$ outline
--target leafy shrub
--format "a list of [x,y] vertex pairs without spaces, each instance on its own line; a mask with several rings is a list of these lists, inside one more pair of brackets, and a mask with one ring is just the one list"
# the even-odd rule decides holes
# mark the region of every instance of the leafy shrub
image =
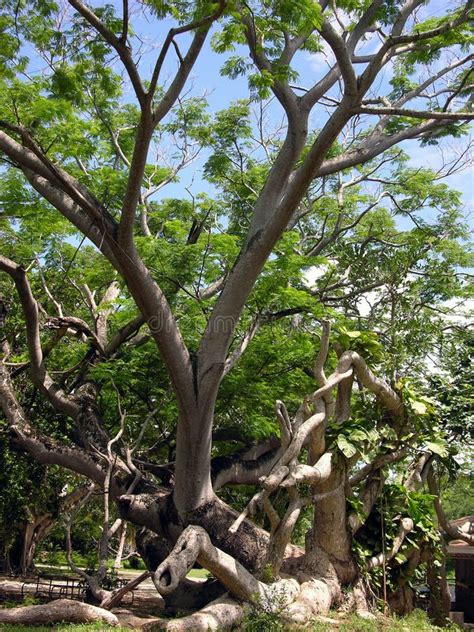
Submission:
[[288,629],[282,618],[282,613],[287,602],[284,593],[275,592],[270,596],[256,597],[252,603],[248,605],[247,611],[241,626],[242,632],[282,632]]

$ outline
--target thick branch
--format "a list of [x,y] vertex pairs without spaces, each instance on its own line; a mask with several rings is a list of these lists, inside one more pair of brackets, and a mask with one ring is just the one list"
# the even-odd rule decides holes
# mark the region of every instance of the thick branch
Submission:
[[322,35],[331,48],[337,61],[339,70],[341,73],[344,83],[344,91],[346,95],[356,96],[358,91],[356,75],[351,62],[351,57],[347,48],[346,43],[333,27],[328,20],[325,20],[320,31]]
[[[35,431],[31,428],[24,411],[18,402],[5,364],[0,362],[0,405],[12,431],[15,443],[25,450],[39,463],[58,465],[82,475],[102,485],[105,478],[105,473],[101,466],[89,455],[82,450],[61,444],[53,439]],[[114,487],[114,492],[118,491]]]
[[268,450],[253,458],[243,458],[244,455],[215,457],[211,463],[213,483],[213,489],[216,491],[223,486],[231,484],[247,485],[258,484],[261,477],[267,475],[280,455],[280,451],[279,447],[274,447],[272,443]]
[[444,126],[443,122],[438,120],[432,120],[387,136],[380,134],[370,134],[359,147],[336,157],[325,160],[321,165],[317,171],[316,176],[321,177],[333,174],[345,169],[364,163],[376,157],[404,140],[419,137]]
[[78,404],[57,386],[46,371],[40,339],[39,316],[38,305],[33,295],[24,269],[20,266],[6,257],[0,255],[0,270],[10,275],[14,282],[20,299],[26,323],[27,340],[30,362],[30,368],[33,381],[38,388],[42,391],[57,409],[72,417],[77,417],[80,411]]

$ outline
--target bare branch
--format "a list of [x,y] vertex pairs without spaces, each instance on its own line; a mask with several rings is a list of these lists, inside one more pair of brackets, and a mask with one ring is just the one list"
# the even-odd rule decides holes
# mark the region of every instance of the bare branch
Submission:
[[36,256],[36,261],[38,269],[44,290],[46,294],[55,307],[59,317],[63,317],[63,310],[61,304],[55,300],[47,284],[46,279],[44,273],[43,267],[38,256]]
[[410,446],[405,446],[405,447],[397,451],[378,456],[370,463],[364,466],[349,479],[349,484],[354,487],[362,482],[374,472],[384,467],[389,464],[402,460],[410,453]]
[[[204,37],[205,38],[210,27],[214,21],[218,19],[223,12],[226,4],[225,0],[219,0],[218,9],[212,14],[203,18],[196,20],[182,26],[170,29],[164,42],[154,68],[149,88],[149,94],[154,95],[161,71],[170,46],[175,43],[174,38],[178,35],[192,31],[196,31],[195,36],[187,55],[180,59],[180,69],[174,81],[180,76],[180,73],[184,75],[188,66],[193,64],[196,57],[199,52],[198,43]],[[187,73],[183,80],[180,79],[184,85],[184,81],[187,77]],[[180,86],[178,93],[181,89]]]
[[449,112],[427,111],[411,110],[411,109],[392,107],[371,107],[363,106],[357,109],[357,112],[361,114],[373,114],[381,116],[386,115],[392,115],[423,119],[448,121],[451,120],[458,121],[474,119],[474,113],[470,112]]

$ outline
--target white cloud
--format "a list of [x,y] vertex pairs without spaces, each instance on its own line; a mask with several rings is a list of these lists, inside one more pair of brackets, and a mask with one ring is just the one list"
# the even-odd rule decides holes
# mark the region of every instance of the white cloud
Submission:
[[305,281],[309,287],[313,287],[318,279],[324,276],[329,269],[329,265],[323,264],[319,266],[313,266],[306,271],[304,275]]
[[306,52],[305,57],[309,65],[310,69],[315,72],[319,73],[323,71],[326,72],[334,65],[335,61],[334,53],[332,51],[330,47],[327,43],[323,41],[322,44],[323,48],[323,52],[313,53]]

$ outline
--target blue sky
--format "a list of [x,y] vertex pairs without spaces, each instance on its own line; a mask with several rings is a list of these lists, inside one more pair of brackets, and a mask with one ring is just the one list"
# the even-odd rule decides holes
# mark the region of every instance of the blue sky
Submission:
[[[220,75],[220,69],[225,59],[224,55],[218,55],[211,50],[209,37],[192,73],[192,80],[196,94],[207,94],[211,110],[215,111],[228,106],[230,102],[237,99],[248,98],[249,94],[246,78],[231,80]],[[440,167],[444,158],[454,157],[466,146],[467,138],[458,140],[448,139],[438,148],[433,146],[421,148],[417,141],[406,141],[401,145],[410,155],[413,166],[429,166],[435,169]],[[142,57],[142,68],[145,73],[151,73],[156,53],[153,47],[158,49],[166,34],[169,27],[173,25],[172,21],[163,22],[157,26],[157,22],[147,23],[139,19],[136,23],[136,29],[144,29],[147,33],[149,52]],[[328,67],[324,54],[301,53],[296,59],[296,66],[300,74],[300,85],[310,85],[315,83]],[[472,168],[455,174],[445,179],[449,185],[462,192],[466,209],[472,209],[474,189],[474,174]],[[423,17],[430,17],[444,13],[446,9],[446,3],[441,0],[427,3],[423,10]],[[378,83],[382,91],[387,84],[391,74],[391,69],[387,67]],[[276,124],[284,113],[276,102],[270,110]],[[176,58],[171,55],[169,64],[163,75],[170,75],[176,66]],[[372,52],[377,44],[374,37],[365,44],[363,52]],[[313,118],[313,124],[316,128],[324,119],[321,109]],[[190,39],[186,36],[180,36],[179,42],[187,43]],[[121,12],[121,2],[116,1],[117,11]],[[171,195],[171,187],[166,193]]]
[[[192,72],[191,79],[194,94],[201,95],[206,94],[211,112],[227,107],[233,100],[250,98],[246,78],[231,80],[221,75],[219,71],[226,57],[212,52],[209,37]],[[140,72],[145,79],[151,75],[155,60],[169,28],[176,25],[172,20],[159,21],[153,18],[146,20],[137,3],[132,0],[130,4],[132,12],[131,24],[144,41],[140,59]],[[412,166],[427,166],[437,169],[442,163],[443,158],[453,157],[464,148],[468,140],[464,138],[459,140],[447,140],[438,148],[433,146],[421,148],[416,141],[406,141],[401,146],[410,156]],[[295,59],[296,67],[300,74],[300,85],[306,86],[314,84],[326,71],[329,63],[324,54],[311,54],[302,52]],[[191,186],[194,194],[200,191],[210,191],[211,187],[199,177],[199,171],[206,156],[202,156],[182,174],[180,183],[169,185],[159,195],[163,197],[168,197],[182,193],[184,186]],[[449,185],[462,192],[464,202],[467,212],[473,207],[474,182],[472,167],[445,179]],[[423,17],[431,17],[446,12],[446,3],[441,0],[436,0],[423,7]],[[171,50],[160,80],[169,79],[177,68],[177,57]],[[270,117],[276,125],[281,119],[283,112],[275,100],[269,108]],[[383,95],[392,71],[388,66],[378,81],[377,86]],[[324,120],[324,112],[320,106],[313,116],[312,124],[316,129]],[[376,37],[367,41],[361,51],[366,53],[372,52],[377,45]],[[186,34],[178,36],[177,40],[184,51],[191,38]],[[121,16],[122,4],[121,0],[108,1],[117,8],[117,14]],[[132,100],[134,97],[129,86],[125,99]],[[91,1],[91,6],[102,6],[103,2]]]

